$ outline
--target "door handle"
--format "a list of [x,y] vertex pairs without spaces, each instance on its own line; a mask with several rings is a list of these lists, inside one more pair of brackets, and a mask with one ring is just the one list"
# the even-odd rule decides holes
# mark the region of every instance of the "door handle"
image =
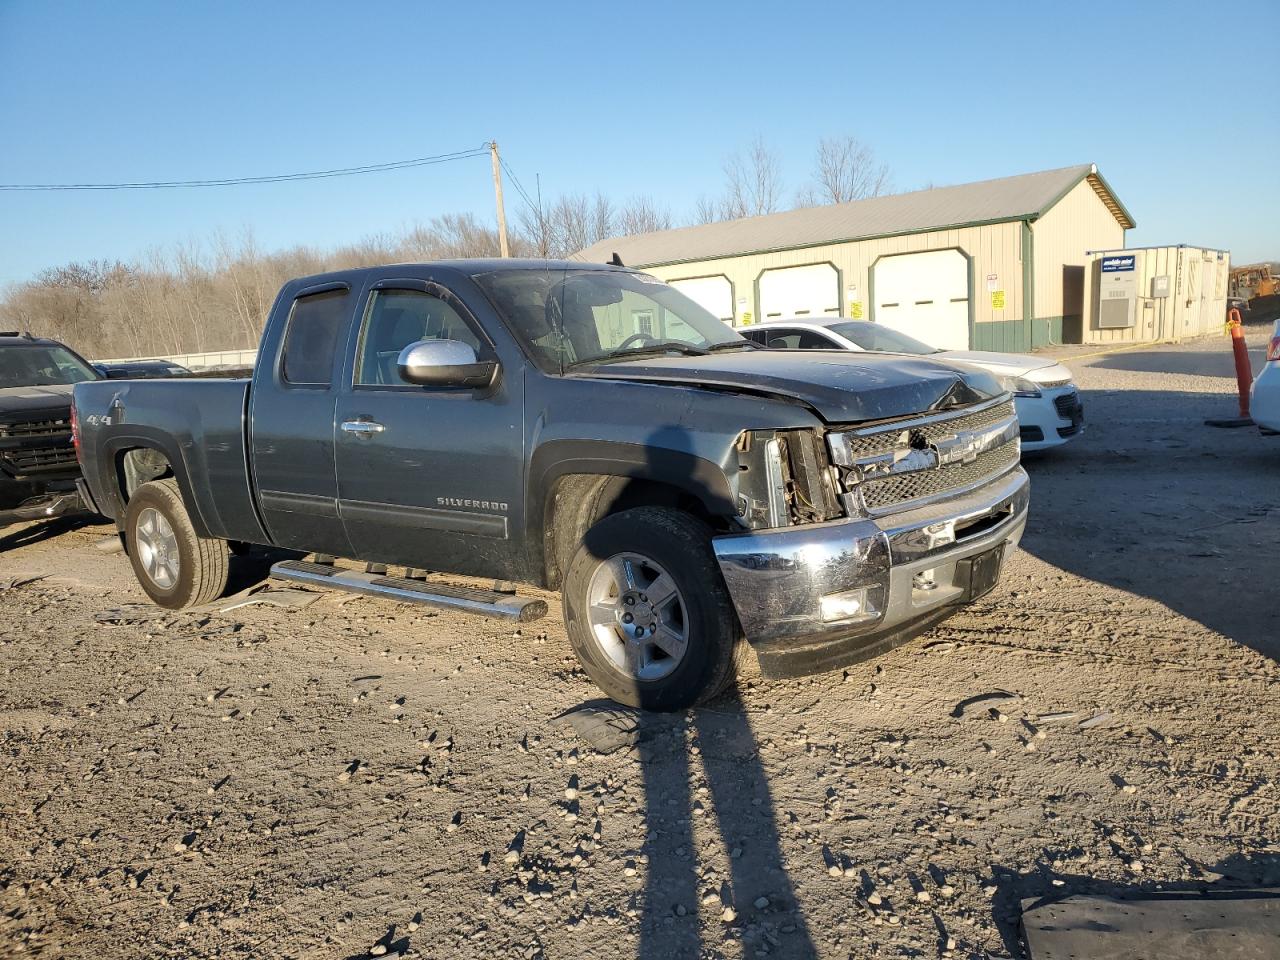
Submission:
[[385,425],[369,420],[350,420],[341,423],[341,430],[345,432],[367,437],[385,430]]

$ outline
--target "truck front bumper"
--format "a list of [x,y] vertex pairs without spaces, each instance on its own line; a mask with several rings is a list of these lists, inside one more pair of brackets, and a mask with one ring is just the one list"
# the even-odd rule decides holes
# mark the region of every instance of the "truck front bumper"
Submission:
[[877,519],[852,519],[714,538],[713,547],[745,635],[756,651],[763,671],[769,676],[792,676],[832,669],[873,656],[917,635],[993,587],[1005,559],[1015,550],[1027,522],[1030,481],[1020,467],[976,490],[938,503]]
[[85,513],[86,509],[79,493],[73,491],[52,493],[30,500],[10,509],[0,510],[0,528],[22,522],[47,519],[77,513]]

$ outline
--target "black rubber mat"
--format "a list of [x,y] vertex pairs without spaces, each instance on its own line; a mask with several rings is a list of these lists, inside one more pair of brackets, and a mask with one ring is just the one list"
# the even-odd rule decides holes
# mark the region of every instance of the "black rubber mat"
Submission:
[[1280,956],[1280,890],[1270,889],[1135,893],[1136,899],[1078,895],[1056,901],[1024,900],[1023,926],[1030,960],[1170,960],[1174,958],[1211,958],[1215,960],[1274,960]]

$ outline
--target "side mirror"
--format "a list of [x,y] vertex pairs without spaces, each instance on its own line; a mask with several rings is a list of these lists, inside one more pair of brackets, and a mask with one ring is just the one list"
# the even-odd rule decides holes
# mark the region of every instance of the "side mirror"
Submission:
[[472,347],[460,341],[433,339],[411,343],[402,350],[397,359],[397,371],[402,380],[410,384],[433,387],[484,388],[492,385],[498,373],[498,363],[492,360],[480,361]]

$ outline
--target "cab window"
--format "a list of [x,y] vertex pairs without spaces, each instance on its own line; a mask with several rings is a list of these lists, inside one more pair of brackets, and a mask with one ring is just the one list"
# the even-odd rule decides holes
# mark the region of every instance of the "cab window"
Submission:
[[296,299],[289,319],[284,340],[281,364],[282,379],[292,385],[315,386],[328,386],[331,381],[338,338],[346,317],[349,291],[344,288],[303,296]]
[[397,361],[402,349],[415,342],[430,339],[453,340],[467,344],[480,355],[482,343],[457,310],[445,300],[424,292],[390,290],[374,292],[368,307],[358,349],[355,380],[355,386],[406,386],[397,371]]

